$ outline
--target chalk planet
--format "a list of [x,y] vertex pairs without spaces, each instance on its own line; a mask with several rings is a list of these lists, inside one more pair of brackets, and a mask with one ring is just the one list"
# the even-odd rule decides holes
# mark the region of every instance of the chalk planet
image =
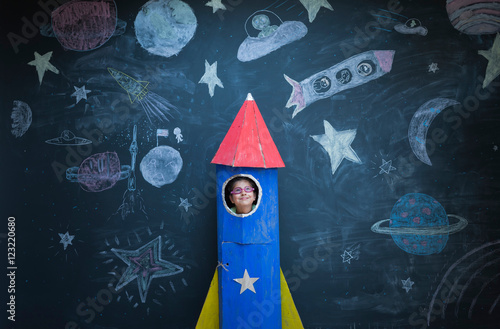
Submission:
[[152,185],[159,188],[167,184],[169,184],[175,181],[183,165],[183,161],[179,152],[171,147],[169,146],[158,146],[149,151],[140,163],[140,170],[145,180]]
[[183,2],[178,0],[151,0],[144,5],[136,16],[135,23],[135,27],[136,37],[141,46],[150,53],[168,58],[179,53],[182,49],[193,37],[197,26],[197,21],[193,11],[190,6]]

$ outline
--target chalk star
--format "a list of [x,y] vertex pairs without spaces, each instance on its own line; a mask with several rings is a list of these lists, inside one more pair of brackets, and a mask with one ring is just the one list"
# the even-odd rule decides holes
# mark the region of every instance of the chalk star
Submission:
[[189,208],[190,206],[191,208],[192,204],[190,204],[187,198],[183,199],[185,198],[180,198],[181,202],[178,206],[179,207],[184,207],[185,211],[188,212]]
[[493,149],[495,152],[498,150],[498,146],[496,145],[495,146],[494,144]]
[[74,85],[75,92],[70,96],[75,97],[76,97],[76,104],[78,104],[81,99],[83,99],[87,100],[87,94],[91,92],[91,90],[87,90],[85,89],[85,85],[83,85],[83,86],[79,88],[75,86]]
[[350,145],[353,141],[356,135],[356,130],[354,129],[337,132],[328,121],[324,120],[325,134],[321,135],[310,136],[317,142],[320,143],[327,152],[330,158],[332,170],[332,176],[344,158],[356,163],[361,163],[361,161]]
[[124,262],[129,266],[121,277],[115,289],[119,290],[135,279],[137,279],[138,288],[140,296],[142,302],[145,303],[150,284],[153,278],[165,277],[177,274],[182,272],[183,268],[170,262],[161,259],[161,235],[136,250],[124,250],[112,248],[111,251]]
[[227,8],[220,2],[223,0],[211,0],[204,5],[207,6],[214,8],[213,9],[213,13],[220,9],[221,10],[226,10]]
[[70,235],[68,231],[66,233],[62,234],[63,233],[58,233],[58,236],[59,234],[61,240],[60,241],[59,243],[62,243],[65,251],[67,249],[68,245],[72,245],[72,240],[74,239],[75,235]]
[[482,87],[484,88],[490,84],[490,82],[500,75],[500,33],[497,33],[494,42],[492,46],[489,50],[479,50],[478,53],[486,58],[488,61],[486,72]]
[[255,289],[253,285],[259,278],[250,278],[247,269],[245,269],[243,278],[236,279],[232,279],[240,284],[241,284],[240,294],[241,294],[246,290],[248,289],[256,293]]
[[410,280],[410,277],[409,277],[405,280],[401,280],[403,285],[403,287],[402,288],[406,290],[406,293],[408,293],[410,289],[411,290],[414,283],[414,282]]
[[206,59],[205,62],[205,72],[204,74],[198,83],[205,83],[208,85],[209,91],[210,96],[213,97],[214,93],[215,85],[217,85],[222,88],[224,88],[224,87],[220,79],[218,78],[217,73],[217,61],[210,65]]
[[386,159],[382,159],[382,165],[378,167],[381,169],[379,173],[380,174],[384,173],[389,174],[391,170],[396,170],[396,168],[392,166],[392,160],[386,161],[384,160]]
[[350,264],[350,260],[354,258],[351,253],[346,250],[344,250],[344,252],[341,256],[343,259],[343,263],[347,262],[348,263]]
[[59,70],[55,67],[49,62],[52,55],[52,51],[45,53],[47,54],[41,55],[35,51],[34,53],[35,59],[32,61],[28,63],[28,65],[35,66],[37,71],[38,76],[40,85],[42,84],[42,82],[44,75],[47,70],[49,70],[56,74],[59,74]]
[[427,67],[429,68],[428,72],[432,72],[434,73],[439,70],[438,65],[437,63],[432,63]]
[[312,23],[321,7],[324,7],[332,11],[333,11],[333,9],[327,0],[299,0],[308,12],[308,14],[309,22]]

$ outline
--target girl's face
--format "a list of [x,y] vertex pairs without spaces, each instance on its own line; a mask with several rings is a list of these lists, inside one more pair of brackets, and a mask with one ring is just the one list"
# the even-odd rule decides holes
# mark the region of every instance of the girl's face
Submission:
[[242,189],[242,192],[239,194],[230,194],[229,198],[230,198],[231,202],[235,204],[237,213],[249,213],[252,209],[252,205],[256,198],[255,191],[247,192],[243,189],[248,186],[252,187],[251,181],[246,180],[240,180],[235,183],[232,188],[233,192],[238,187]]

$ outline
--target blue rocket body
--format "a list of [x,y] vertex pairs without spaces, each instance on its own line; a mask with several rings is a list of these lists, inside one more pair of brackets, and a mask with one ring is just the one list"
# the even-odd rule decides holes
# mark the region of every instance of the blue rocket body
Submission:
[[[217,165],[216,170],[217,175],[218,259],[220,265],[219,272],[219,294],[220,328],[225,329],[250,328],[281,329],[280,266],[279,243],[279,220],[277,174],[277,168],[266,169]],[[239,217],[230,210],[224,200],[224,193],[225,183],[234,177],[240,175],[247,176],[257,182],[259,186],[259,197],[257,205],[253,212],[244,217]],[[250,278],[259,278],[253,284],[254,292],[248,289],[240,293],[242,285],[234,280],[244,277],[245,269]]]

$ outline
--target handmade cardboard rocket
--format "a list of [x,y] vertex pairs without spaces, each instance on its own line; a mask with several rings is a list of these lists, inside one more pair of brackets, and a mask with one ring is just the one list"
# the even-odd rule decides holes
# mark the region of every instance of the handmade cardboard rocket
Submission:
[[[216,165],[217,191],[218,264],[204,305],[196,326],[197,329],[248,329],[253,328],[272,329],[303,328],[300,318],[296,309],[287,284],[280,268],[278,195],[277,168],[285,166],[255,102],[250,93],[247,97],[212,161]],[[255,208],[248,214],[234,214],[226,202],[225,193],[227,183],[236,176],[243,176],[254,181],[259,191]]]

